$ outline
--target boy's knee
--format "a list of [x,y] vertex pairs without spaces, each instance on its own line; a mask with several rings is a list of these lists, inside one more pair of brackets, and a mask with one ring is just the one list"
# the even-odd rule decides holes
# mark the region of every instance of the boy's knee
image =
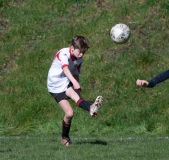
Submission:
[[66,113],[66,117],[69,121],[70,120],[73,118],[74,114],[73,112],[68,112],[70,113]]

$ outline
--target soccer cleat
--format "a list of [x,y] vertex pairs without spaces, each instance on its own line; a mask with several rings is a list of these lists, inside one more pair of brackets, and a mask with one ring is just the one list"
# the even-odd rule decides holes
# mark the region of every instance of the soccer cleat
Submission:
[[72,144],[71,139],[69,138],[61,138],[61,142],[64,146],[68,146]]
[[98,111],[102,105],[103,100],[102,96],[98,96],[93,104],[91,105],[90,110],[90,115],[94,117],[97,115]]

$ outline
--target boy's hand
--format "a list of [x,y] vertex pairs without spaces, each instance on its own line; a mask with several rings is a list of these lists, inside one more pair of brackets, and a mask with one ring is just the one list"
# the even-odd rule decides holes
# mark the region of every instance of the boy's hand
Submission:
[[75,90],[79,90],[80,91],[82,89],[80,85],[76,80],[73,84],[73,86]]
[[81,90],[81,87],[79,83],[76,79],[75,77],[74,79],[74,77],[67,66],[63,68],[63,70],[65,74],[68,78],[73,84],[74,89],[77,90]]
[[148,81],[144,80],[137,79],[136,84],[138,86],[147,87],[149,83]]

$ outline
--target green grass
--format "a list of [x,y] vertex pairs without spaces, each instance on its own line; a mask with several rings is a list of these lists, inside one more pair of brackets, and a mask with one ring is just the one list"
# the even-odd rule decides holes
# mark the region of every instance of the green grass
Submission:
[[[29,160],[33,156],[38,156],[37,159],[41,159],[45,155],[49,158],[53,159],[57,156],[61,159],[67,159],[71,152],[78,151],[69,159],[80,159],[80,155],[85,159],[90,159],[95,157],[102,159],[110,159],[111,156],[117,159],[139,159],[139,157],[144,157],[141,159],[167,159],[168,153],[168,142],[165,138],[159,139],[158,136],[169,134],[169,110],[168,106],[169,102],[168,96],[169,92],[168,88],[169,84],[167,81],[158,85],[152,89],[140,88],[135,85],[137,78],[149,80],[156,75],[161,72],[168,69],[169,57],[168,51],[169,45],[169,22],[168,18],[169,12],[169,7],[166,0],[155,1],[149,0],[138,1],[132,0],[105,0],[101,1],[85,0],[47,0],[28,0],[0,0],[0,108],[0,135],[10,136],[31,135],[30,141],[26,142],[29,139],[21,138],[17,139],[8,137],[1,140],[4,144],[0,150],[5,159],[24,159],[25,154]],[[61,131],[61,121],[63,117],[63,112],[50,95],[47,90],[46,84],[47,74],[55,53],[63,47],[69,47],[73,34],[80,34],[88,37],[90,45],[89,51],[85,54],[84,59],[83,70],[80,79],[83,89],[82,94],[85,99],[89,100],[93,100],[96,96],[101,94],[104,98],[104,103],[102,108],[96,118],[91,118],[88,113],[80,109],[71,101],[75,114],[70,133],[75,143],[71,148],[66,149],[61,146],[57,138],[48,137],[40,138],[43,135],[60,135]],[[126,44],[118,45],[112,42],[109,35],[110,28],[117,23],[125,23],[131,28],[131,38]],[[113,135],[123,134],[122,141]],[[135,137],[131,141],[126,138],[131,134]],[[155,139],[148,136],[148,139],[145,135],[154,135]],[[89,140],[93,135],[99,138]],[[102,150],[101,155],[95,154]],[[88,141],[81,137],[88,137]],[[86,150],[83,154],[76,154]],[[101,141],[105,143],[96,144]],[[35,138],[34,135],[41,135]],[[149,143],[152,147],[147,147]],[[66,155],[62,154],[67,151]],[[87,148],[91,148],[92,152]],[[52,147],[47,148],[48,145]]]
[[[169,83],[167,81],[160,84],[153,89],[139,88],[135,84],[137,78],[149,80],[156,75],[161,72],[168,69],[169,57],[168,51],[169,45],[169,24],[168,20],[169,10],[168,4],[166,0],[142,0],[138,1],[132,0],[99,0],[95,1],[91,0],[47,0],[28,0],[0,0],[0,115],[0,155],[3,160],[10,159],[14,160],[27,159],[56,159],[60,160],[65,159],[118,159],[148,159],[152,160],[161,159],[168,159],[169,110],[168,106],[169,102],[168,96],[169,92],[168,87]],[[88,37],[90,45],[89,51],[85,54],[84,59],[83,70],[80,79],[83,88],[82,93],[83,97],[88,100],[93,100],[96,96],[101,94],[104,98],[104,103],[102,108],[96,118],[91,118],[88,113],[80,109],[71,101],[75,113],[71,129],[70,136],[73,142],[71,147],[64,147],[60,145],[61,123],[63,116],[63,112],[47,91],[46,82],[48,70],[55,54],[61,47],[69,47],[73,34],[80,34]],[[131,38],[126,44],[118,45],[112,42],[109,35],[110,28],[117,23],[125,23],[131,28]]]
[[101,137],[100,136],[96,137],[72,137],[73,143],[71,147],[65,147],[60,145],[59,141],[59,137],[55,136],[37,136],[39,137],[31,136],[23,136],[1,137],[1,144],[0,151],[1,159],[6,160],[6,159],[15,160],[22,160],[37,159],[44,160],[48,159],[53,160],[57,159],[58,160],[73,160],[71,159],[78,160],[82,159],[86,160],[90,160],[94,159],[103,160],[103,159],[110,160],[114,159],[119,160],[123,159],[128,160],[135,160],[139,159],[144,160],[150,159],[148,160],[167,160],[169,156],[168,149],[168,143],[169,139],[168,136],[143,136],[145,135],[140,136],[132,135],[124,136],[126,135],[117,136]]

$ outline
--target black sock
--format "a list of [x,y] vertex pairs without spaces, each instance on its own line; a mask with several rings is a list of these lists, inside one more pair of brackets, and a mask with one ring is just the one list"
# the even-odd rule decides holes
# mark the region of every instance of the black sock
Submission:
[[77,101],[77,105],[81,108],[83,108],[85,110],[90,111],[91,102],[90,104],[89,102],[82,99],[82,98]]
[[70,128],[71,125],[65,123],[63,119],[62,122],[62,138],[66,139],[69,138],[69,134]]

